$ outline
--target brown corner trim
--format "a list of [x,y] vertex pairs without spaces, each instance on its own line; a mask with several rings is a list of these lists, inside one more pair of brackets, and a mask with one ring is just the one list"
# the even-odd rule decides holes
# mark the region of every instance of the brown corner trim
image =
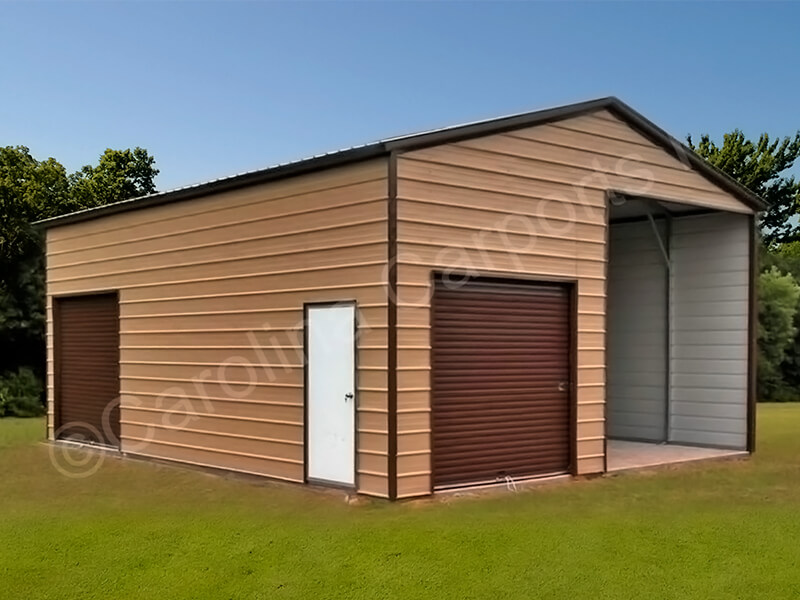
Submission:
[[[53,336],[53,364],[54,386],[52,395],[48,397],[48,401],[52,403],[52,416],[50,416],[50,411],[48,411],[48,419],[53,430],[53,436],[52,441],[55,441],[62,423],[61,407],[62,403],[61,398],[61,386],[62,382],[61,369],[62,361],[61,348],[62,330],[61,303],[59,298],[52,297],[52,321],[50,325]],[[49,429],[47,435],[49,440]]]
[[[610,238],[611,232],[610,205],[610,199],[614,192],[607,189],[604,196],[604,224],[605,228],[604,237],[604,293],[603,324],[604,328],[603,339],[604,375],[603,398],[603,474],[608,473],[608,447],[609,427],[608,423],[609,413],[608,405],[609,401],[608,394],[608,388],[609,370],[608,366],[609,340],[608,313],[609,301],[608,286],[610,262]],[[574,386],[577,388],[577,378]],[[578,476],[576,471],[572,476]]]
[[388,439],[387,473],[388,477],[388,494],[390,500],[397,500],[397,387],[397,263],[398,246],[397,235],[397,156],[395,152],[390,152],[388,160],[387,239],[388,280],[387,285],[387,297],[388,355],[387,359],[388,373],[388,392],[387,403],[388,417],[387,421]]
[[435,483],[437,475],[435,442],[436,430],[435,424],[437,388],[436,379],[437,367],[436,354],[434,345],[437,338],[437,329],[434,317],[436,313],[437,296],[435,292],[437,281],[442,275],[435,270],[431,270],[429,281],[429,301],[428,319],[430,327],[429,335],[430,345],[429,373],[428,377],[429,387],[429,406],[430,410],[428,442],[430,453],[429,464],[430,476],[430,486],[427,494],[431,495],[435,493]]
[[[570,330],[569,351],[569,388],[570,438],[569,442],[570,446],[570,464],[569,471],[572,476],[577,476],[579,471],[578,461],[579,457],[578,448],[578,328],[578,301],[579,297],[578,280],[568,284],[569,302],[569,326]],[[604,436],[604,456],[606,453],[606,442]]]
[[749,219],[749,263],[750,271],[748,301],[748,370],[747,407],[747,451],[751,453],[755,451],[756,441],[757,374],[757,355],[758,309],[757,292],[759,267],[758,252],[758,231],[756,225],[756,218],[753,214]]

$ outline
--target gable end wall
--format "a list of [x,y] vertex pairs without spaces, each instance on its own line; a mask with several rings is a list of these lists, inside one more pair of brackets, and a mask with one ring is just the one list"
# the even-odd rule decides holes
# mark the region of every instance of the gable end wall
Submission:
[[750,209],[637,132],[606,110],[545,125],[407,152],[398,156],[397,210],[398,214],[398,394],[398,496],[402,498],[431,493],[430,303],[433,271],[452,271],[474,275],[498,274],[511,277],[574,280],[577,284],[577,474],[601,473],[605,469],[606,297],[607,228],[606,191],[611,190],[740,213],[752,213]]

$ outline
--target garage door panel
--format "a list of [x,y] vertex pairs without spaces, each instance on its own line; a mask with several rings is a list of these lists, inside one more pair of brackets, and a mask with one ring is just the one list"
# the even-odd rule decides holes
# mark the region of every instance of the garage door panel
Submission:
[[506,476],[524,477],[567,471],[570,458],[570,417],[569,392],[564,384],[570,380],[570,309],[569,290],[566,286],[475,280],[448,290],[442,281],[436,284],[432,315],[433,457],[434,487],[443,487],[497,480]]
[[[476,449],[475,445],[466,445],[459,447],[455,447],[450,457],[436,462],[443,466],[449,464],[460,464],[465,460],[471,460],[490,456],[499,457],[510,463],[520,458],[521,456],[526,455],[526,450],[532,450],[520,444],[520,439],[511,438],[507,440],[497,442],[491,449],[481,448]],[[534,448],[536,454],[540,456],[550,456],[563,458],[566,455],[562,449],[550,449]]]
[[59,438],[76,438],[109,445],[118,445],[120,436],[119,381],[119,317],[118,300],[116,294],[104,294],[59,298],[54,299],[55,336],[54,343],[56,366],[56,413],[58,418]]
[[[515,459],[509,460],[506,456],[494,457],[488,457],[484,459],[468,458],[472,464],[473,477],[475,481],[490,481],[496,478],[496,461],[505,460],[504,474],[511,477],[524,477],[530,475],[530,463],[540,464],[540,475],[562,473],[561,465],[567,457],[560,454],[526,454],[515,451]],[[442,478],[457,478],[462,467],[460,461],[452,466],[436,466]]]
[[[491,397],[495,404],[491,407],[484,407],[485,414],[501,411],[516,415],[523,410],[532,402],[539,402],[548,403],[552,396],[551,389],[540,393],[523,391],[505,394],[496,394]],[[486,395],[475,393],[471,396],[466,395],[470,393],[465,391],[463,396],[452,392],[449,398],[453,401],[438,404],[437,411],[443,414],[449,412],[457,415],[462,411],[472,409],[477,404],[486,404]],[[559,399],[556,405],[561,409],[562,403]],[[439,398],[444,398],[445,394],[439,394]]]
[[[543,318],[552,319],[554,323],[562,322],[560,312],[556,310],[548,311],[520,311],[505,313],[501,306],[493,306],[498,311],[494,313],[489,312],[483,313],[476,309],[466,310],[453,307],[451,313],[446,316],[437,316],[434,323],[440,324],[457,323],[465,330],[502,330],[507,329],[513,331],[519,328],[537,329],[537,320]],[[464,318],[472,318],[477,320],[471,323],[464,323]],[[491,309],[487,306],[484,310]]]
[[[465,457],[459,459],[451,464],[444,464],[437,466],[441,473],[456,476],[464,460],[469,460],[476,475],[480,475],[479,481],[492,480],[496,475],[496,463],[499,459],[505,462],[504,473],[510,476],[526,476],[529,472],[531,462],[541,463],[543,474],[548,473],[560,472],[560,462],[566,457],[559,453],[526,452],[520,449],[515,449],[513,457],[509,458],[507,452],[496,455],[487,454]],[[550,464],[550,472],[545,471]]]
[[568,414],[568,410],[559,403],[540,404],[536,403],[536,415],[530,419],[521,419],[520,414],[529,406],[518,404],[511,408],[502,407],[485,409],[481,407],[480,415],[475,415],[474,411],[464,410],[463,406],[457,410],[447,412],[441,411],[443,415],[447,414],[447,424],[440,424],[439,433],[446,431],[449,426],[458,428],[472,424],[479,425],[492,422],[507,423],[513,418],[513,425],[507,425],[505,431],[510,431],[513,427],[526,423],[538,423],[545,417],[554,417],[563,416],[564,413]]
[[475,373],[470,371],[464,371],[450,376],[438,375],[434,378],[434,382],[442,385],[449,384],[455,385],[464,384],[474,384],[480,386],[490,386],[490,389],[494,389],[499,386],[507,387],[514,386],[518,386],[524,389],[530,386],[543,385],[553,387],[558,387],[559,377],[550,375],[539,377],[526,377],[517,373],[484,375]]
[[500,362],[504,363],[514,360],[527,362],[531,351],[551,351],[555,352],[562,351],[564,340],[556,342],[548,342],[524,345],[510,341],[504,344],[499,343],[481,345],[481,354],[476,354],[474,348],[466,348],[463,343],[456,344],[440,343],[438,349],[440,356],[446,356],[455,358],[464,363]]

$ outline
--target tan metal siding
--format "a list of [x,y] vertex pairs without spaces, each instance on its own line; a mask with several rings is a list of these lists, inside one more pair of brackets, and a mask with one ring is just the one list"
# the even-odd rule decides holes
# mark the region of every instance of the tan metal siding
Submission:
[[[526,276],[533,273],[540,277],[578,280],[578,379],[577,383],[578,413],[578,473],[590,473],[603,471],[603,419],[594,409],[603,405],[604,365],[604,330],[603,317],[605,293],[604,268],[605,227],[604,194],[593,194],[591,206],[578,206],[582,216],[578,228],[588,240],[571,239],[560,219],[546,221],[547,237],[513,236],[512,232],[524,230],[542,214],[550,214],[549,210],[537,214],[531,198],[503,192],[502,175],[492,183],[498,189],[490,196],[462,186],[449,190],[454,198],[445,218],[439,218],[443,187],[442,183],[413,181],[410,188],[416,199],[408,200],[406,194],[408,156],[399,161],[401,179],[399,183],[399,306],[417,310],[417,317],[409,320],[406,311],[398,322],[398,403],[399,411],[419,416],[415,427],[407,427],[401,419],[398,423],[398,496],[405,497],[427,493],[431,490],[430,467],[430,391],[429,374],[430,334],[426,321],[429,311],[431,269],[456,269],[477,275],[497,273]],[[465,204],[481,196],[487,209],[483,212],[484,224],[501,232],[497,239],[481,238],[474,228],[474,209],[457,207],[462,191]],[[413,216],[414,205],[429,198],[426,224]],[[423,243],[434,250],[420,252]],[[463,250],[464,246],[483,248],[479,250]]]
[[497,274],[577,281],[577,473],[600,473],[604,468],[606,241],[606,190],[656,197],[747,214],[753,211],[604,110],[592,115],[405,153],[398,158],[398,495],[403,498],[431,492],[430,304],[432,270],[456,271],[474,275]]
[[[387,161],[377,160],[202,198],[55,228],[48,231],[47,262],[48,308],[53,296],[120,289],[122,451],[297,481],[303,480],[303,303],[356,299],[359,308],[358,367],[357,486],[362,493],[387,496],[387,303],[386,290],[387,228]],[[48,336],[48,360],[52,374],[52,339]],[[50,374],[47,385],[52,399],[54,381]]]

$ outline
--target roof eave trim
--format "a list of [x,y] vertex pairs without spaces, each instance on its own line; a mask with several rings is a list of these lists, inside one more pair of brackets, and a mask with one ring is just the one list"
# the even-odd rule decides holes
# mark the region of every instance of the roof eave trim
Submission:
[[656,125],[651,121],[617,98],[613,98],[607,108],[619,116],[652,141],[663,148],[684,164],[688,163],[713,183],[736,197],[747,206],[757,212],[765,211],[770,206],[762,198],[724,172],[720,170],[700,156],[690,148]]
[[747,206],[757,212],[768,209],[768,204],[756,194],[702,158],[688,147],[616,97],[611,96],[575,104],[496,119],[419,134],[386,140],[384,142],[389,150],[404,151],[411,151],[448,143],[453,143],[481,136],[501,133],[581,116],[605,109],[614,113],[646,137],[685,164],[686,162],[714,183],[733,195]]
[[32,223],[36,228],[46,228],[91,220],[110,215],[192,199],[260,184],[380,157],[389,153],[382,142],[359,147],[230,177],[175,190],[138,197],[42,220]]
[[607,108],[614,102],[622,102],[612,97],[607,97],[533,112],[494,119],[396,138],[384,140],[388,150],[409,151],[443,144],[456,142],[485,135],[497,134],[580,116]]
[[103,216],[196,198],[357,162],[398,152],[410,151],[455,142],[486,135],[496,134],[577,117],[604,109],[614,113],[646,137],[682,162],[693,168],[756,212],[766,210],[769,206],[763,199],[714,166],[648,119],[614,96],[543,110],[383,140],[379,142],[213,181],[193,186],[122,201],[35,222],[35,226],[44,228],[95,219]]

